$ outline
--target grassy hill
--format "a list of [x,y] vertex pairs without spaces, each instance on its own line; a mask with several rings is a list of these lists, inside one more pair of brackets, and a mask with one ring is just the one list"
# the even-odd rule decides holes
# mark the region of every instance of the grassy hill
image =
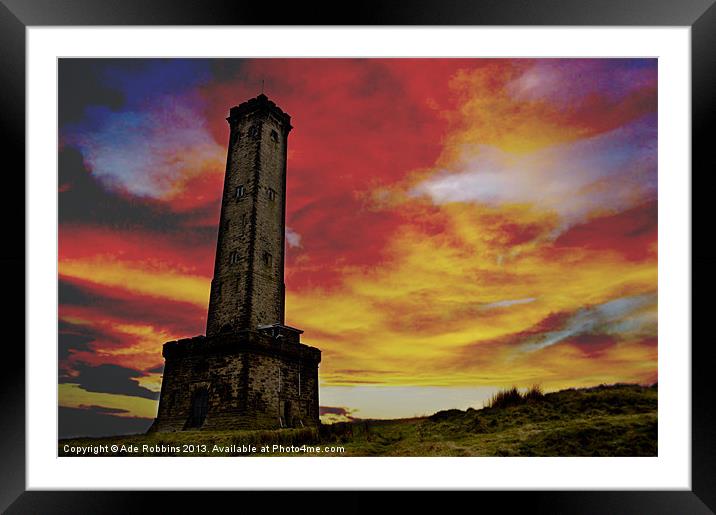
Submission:
[[[612,385],[583,389],[570,389],[543,395],[538,389],[522,394],[515,390],[507,390],[494,397],[489,408],[441,411],[429,417],[394,420],[365,420],[325,425],[318,430],[308,428],[268,431],[190,432],[138,435],[118,437],[59,440],[59,456],[78,455],[67,451],[67,447],[108,446],[97,455],[138,456],[165,456],[170,455],[193,456],[269,455],[362,456],[657,456],[657,386],[645,387],[637,385]],[[111,451],[112,445],[130,446],[129,451]]]

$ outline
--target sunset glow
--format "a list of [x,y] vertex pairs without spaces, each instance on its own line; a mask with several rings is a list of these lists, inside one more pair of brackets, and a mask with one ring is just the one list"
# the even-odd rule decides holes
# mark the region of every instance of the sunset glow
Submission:
[[429,414],[439,409],[477,407],[498,388],[539,384],[546,390],[620,382],[657,382],[657,69],[655,59],[267,59],[245,60],[107,60],[60,60],[59,229],[59,405],[115,417],[153,418],[161,382],[163,342],[204,333],[226,156],[229,108],[257,95],[264,79],[267,95],[292,117],[287,178],[286,324],[304,329],[303,342],[321,349],[320,382],[324,421],[371,417],[392,418]]

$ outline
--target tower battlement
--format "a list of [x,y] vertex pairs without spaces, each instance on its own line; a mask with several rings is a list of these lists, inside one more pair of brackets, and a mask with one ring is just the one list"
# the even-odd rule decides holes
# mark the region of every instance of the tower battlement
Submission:
[[283,127],[289,132],[292,128],[290,123],[291,117],[286,113],[265,95],[261,94],[256,97],[248,100],[238,105],[230,108],[230,115],[226,119],[231,125],[232,121],[236,121],[249,114],[261,112],[270,112],[281,122]]

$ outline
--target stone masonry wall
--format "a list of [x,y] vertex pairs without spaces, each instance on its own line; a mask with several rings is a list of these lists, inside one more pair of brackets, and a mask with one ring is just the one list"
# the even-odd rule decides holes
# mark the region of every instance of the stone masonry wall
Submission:
[[248,329],[284,321],[284,274],[285,198],[287,142],[290,127],[290,118],[265,97],[259,97],[232,109],[228,119],[231,128],[218,237],[214,276],[211,288],[206,334],[212,335],[225,330]]
[[203,425],[195,429],[208,430],[316,426],[319,420],[318,399],[318,364],[321,356],[318,349],[297,343],[279,344],[264,335],[243,331],[240,336],[202,337],[165,344],[166,361],[157,418],[151,430],[156,431],[180,431],[185,429],[192,412],[192,401],[197,389],[204,388],[208,391],[208,409]]

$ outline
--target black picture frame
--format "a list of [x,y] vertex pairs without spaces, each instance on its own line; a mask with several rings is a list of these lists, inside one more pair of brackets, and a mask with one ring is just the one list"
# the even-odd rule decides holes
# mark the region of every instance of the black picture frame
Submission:
[[[335,2],[279,3],[224,1],[165,0],[0,0],[0,90],[3,163],[6,196],[0,204],[5,225],[1,257],[5,272],[5,291],[14,293],[7,296],[0,396],[0,509],[12,513],[141,513],[155,510],[150,505],[161,506],[160,513],[207,512],[207,507],[236,502],[237,495],[244,506],[265,499],[260,492],[103,492],[25,491],[25,352],[19,342],[24,341],[26,256],[25,251],[25,226],[17,221],[21,212],[25,212],[24,180],[25,158],[25,29],[30,26],[100,25],[448,25],[691,26],[692,118],[692,169],[705,173],[716,170],[716,162],[708,129],[713,126],[716,107],[716,0],[533,0],[485,0],[481,1],[407,0],[380,3],[372,1],[343,6],[343,13]],[[601,491],[451,492],[450,507],[466,502],[495,503],[508,511],[523,507],[533,513],[713,513],[716,509],[716,412],[710,342],[692,339],[692,487],[691,491]],[[276,507],[298,502],[313,510],[325,503],[343,511],[364,512],[384,503],[381,494],[373,492],[346,492],[340,500],[328,500],[323,493],[272,492],[271,501]],[[403,511],[428,505],[424,492],[402,495]],[[667,342],[682,345],[691,342]]]

